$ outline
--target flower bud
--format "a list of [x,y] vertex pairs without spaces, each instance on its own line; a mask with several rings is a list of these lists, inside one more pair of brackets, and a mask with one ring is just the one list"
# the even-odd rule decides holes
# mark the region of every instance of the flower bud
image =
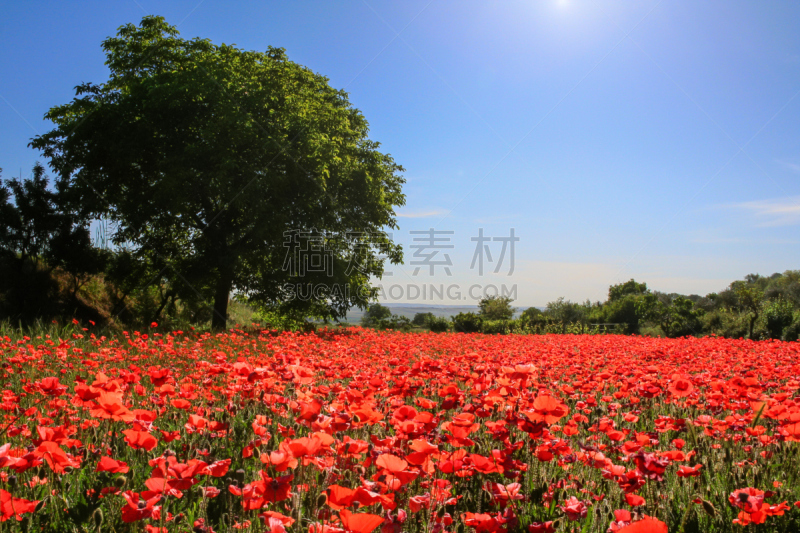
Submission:
[[704,510],[708,515],[712,517],[716,516],[716,510],[714,505],[710,502],[704,499],[700,501]]
[[321,507],[325,505],[327,502],[327,494],[323,491],[317,498],[317,499],[316,503],[317,507]]
[[94,524],[98,531],[101,531],[104,520],[103,512],[101,508],[98,508],[92,513],[91,517]]

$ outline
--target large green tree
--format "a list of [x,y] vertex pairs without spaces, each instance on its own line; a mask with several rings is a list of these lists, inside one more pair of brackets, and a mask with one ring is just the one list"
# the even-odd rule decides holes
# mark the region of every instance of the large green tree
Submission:
[[[353,305],[365,306],[375,293],[369,279],[382,275],[384,261],[400,262],[403,252],[382,231],[396,227],[394,208],[404,204],[402,169],[369,138],[367,120],[351,105],[345,92],[330,87],[328,79],[288,59],[283,49],[270,48],[263,54],[201,39],[185,39],[161,17],[144,17],[139,26],[128,24],[102,43],[111,77],[104,83],[79,85],[73,102],[52,108],[45,116],[57,126],[30,143],[44,152],[78,207],[96,216],[108,217],[116,229],[112,239],[142,256],[166,263],[176,283],[182,283],[214,300],[213,327],[224,327],[231,290],[257,304],[286,306],[315,316],[339,318]],[[286,244],[306,249],[311,240],[327,262],[324,269],[300,269],[288,263],[299,258]],[[299,285],[306,287],[304,296],[296,297]]]

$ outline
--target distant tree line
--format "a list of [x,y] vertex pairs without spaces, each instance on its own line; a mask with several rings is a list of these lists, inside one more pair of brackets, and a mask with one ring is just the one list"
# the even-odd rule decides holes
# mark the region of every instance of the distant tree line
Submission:
[[746,338],[756,340],[777,339],[795,342],[800,335],[800,269],[765,276],[751,274],[732,283],[723,291],[702,296],[653,291],[645,284],[632,280],[610,286],[607,301],[579,303],[560,298],[548,303],[544,309],[533,307],[524,310],[519,318],[513,319],[514,310],[508,297],[489,297],[480,301],[478,312],[460,313],[449,318],[437,317],[430,313],[419,313],[410,321],[392,314],[389,309],[378,304],[370,308],[371,314],[362,322],[368,326],[389,329],[408,329],[415,326],[437,331],[452,331],[470,333],[570,333],[585,334],[618,333],[670,337],[717,335],[732,338]]

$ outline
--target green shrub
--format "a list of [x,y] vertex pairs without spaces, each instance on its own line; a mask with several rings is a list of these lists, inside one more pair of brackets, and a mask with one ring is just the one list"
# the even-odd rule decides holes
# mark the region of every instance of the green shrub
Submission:
[[450,326],[450,322],[447,318],[443,317],[437,317],[432,315],[428,320],[426,324],[430,331],[439,333],[448,331]]
[[392,314],[387,318],[380,319],[377,323],[377,328],[383,330],[410,331],[412,327],[411,321],[406,316]]
[[361,320],[362,325],[366,327],[381,327],[377,325],[383,320],[391,318],[391,310],[387,307],[377,303],[370,305]]
[[488,334],[505,334],[509,333],[509,320],[501,320],[483,320],[481,326],[481,332]]
[[797,341],[800,337],[800,313],[795,318],[794,322],[790,326],[786,327],[783,333],[783,340],[792,342]]
[[260,324],[265,329],[273,329],[283,331],[299,331],[308,332],[316,330],[316,325],[302,317],[283,314],[273,309],[267,309],[259,312],[254,321]]
[[793,309],[790,302],[781,298],[774,300],[766,307],[764,312],[765,324],[766,329],[770,338],[775,339],[782,339],[784,330],[790,326],[793,322]]
[[477,314],[469,312],[470,313],[459,313],[452,318],[453,326],[454,331],[464,333],[476,333],[482,331],[482,324],[483,320]]
[[728,309],[717,309],[705,315],[702,320],[703,324],[703,330],[718,336],[723,336],[729,338],[747,338],[749,329],[749,317],[747,313]]
[[416,326],[427,326],[430,321],[435,318],[434,314],[430,312],[424,313],[416,313],[411,323]]

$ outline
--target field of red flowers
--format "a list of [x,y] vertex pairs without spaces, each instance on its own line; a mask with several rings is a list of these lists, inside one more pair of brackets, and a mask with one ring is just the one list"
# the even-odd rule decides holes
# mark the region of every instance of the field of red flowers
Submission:
[[800,531],[800,344],[710,338],[672,340],[617,336],[501,336],[376,332],[357,328],[308,334],[231,331],[225,334],[133,333],[111,338],[75,333],[67,337],[0,338],[2,373],[2,437],[0,449],[0,531],[294,532],[339,533],[570,531],[583,532]]

